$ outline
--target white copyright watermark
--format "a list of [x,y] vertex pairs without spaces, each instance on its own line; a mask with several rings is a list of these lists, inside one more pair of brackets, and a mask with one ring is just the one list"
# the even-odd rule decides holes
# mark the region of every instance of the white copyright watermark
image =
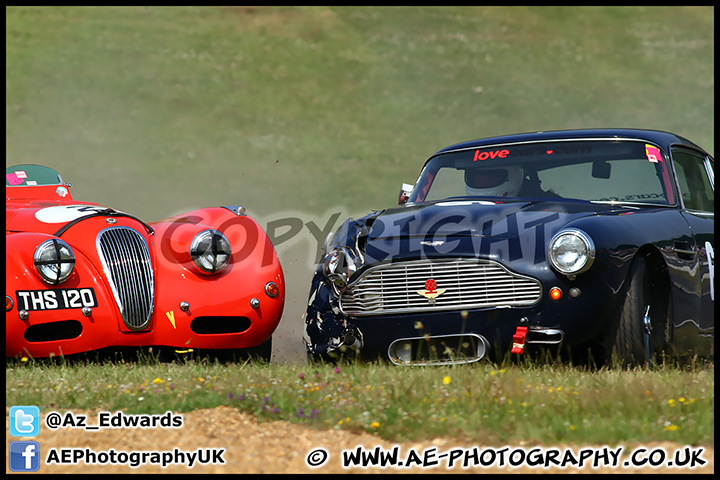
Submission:
[[[455,448],[440,452],[435,446],[419,451],[413,448],[404,453],[399,445],[387,450],[379,446],[371,449],[359,446],[354,449],[341,451],[341,467],[346,468],[358,467],[363,468],[373,467],[388,468],[432,468],[444,465],[448,468],[460,467],[464,469],[472,467],[504,467],[515,468],[524,467],[547,468],[554,467],[563,468],[572,467],[581,468],[589,466],[593,468],[643,467],[695,468],[704,466],[708,462],[702,457],[704,447],[685,447],[669,452],[662,448],[652,448],[638,447],[623,458],[623,447],[612,448],[608,447],[572,449],[568,448],[536,448],[511,447],[493,448],[489,447]],[[306,465],[313,468],[321,467],[331,458],[327,449],[315,448],[306,455]]]

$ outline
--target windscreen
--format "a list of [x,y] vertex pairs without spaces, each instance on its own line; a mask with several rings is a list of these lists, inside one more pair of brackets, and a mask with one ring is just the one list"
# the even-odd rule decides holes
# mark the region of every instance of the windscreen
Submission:
[[51,168],[45,166],[29,164],[6,167],[6,186],[27,186],[50,185],[62,185],[63,181],[59,174]]
[[639,203],[670,205],[676,202],[666,157],[659,147],[645,142],[633,141],[584,140],[503,145],[450,152],[436,156],[427,162],[410,197],[409,202],[431,201],[457,197],[526,198],[551,197],[600,202]]

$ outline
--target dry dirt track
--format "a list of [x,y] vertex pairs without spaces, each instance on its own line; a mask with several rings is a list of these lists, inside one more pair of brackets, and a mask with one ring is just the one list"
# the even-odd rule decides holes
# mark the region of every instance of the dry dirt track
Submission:
[[[192,468],[181,465],[173,465],[163,468],[157,465],[148,465],[137,467],[102,465],[49,465],[42,463],[39,473],[169,473],[437,473],[446,472],[447,461],[441,461],[435,468],[342,468],[341,451],[352,450],[361,445],[369,450],[379,446],[387,450],[400,446],[400,460],[412,449],[422,455],[423,450],[435,447],[438,455],[456,448],[486,448],[481,445],[463,445],[454,440],[438,438],[426,441],[400,444],[389,442],[367,434],[355,434],[340,430],[318,431],[286,422],[258,423],[251,417],[227,406],[183,413],[183,426],[178,429],[105,429],[93,432],[80,430],[62,429],[54,431],[42,427],[40,435],[32,439],[39,443],[43,460],[51,449],[90,448],[96,453],[110,451],[172,451],[173,447],[185,451],[194,451],[198,449],[224,449],[222,465],[197,465]],[[463,473],[714,473],[714,449],[705,449],[701,456],[708,464],[696,469],[620,468],[595,469],[524,467],[505,468],[489,467],[454,468],[452,472]],[[305,457],[316,448],[325,448],[329,453],[329,458],[323,466],[316,468],[307,467]],[[641,445],[650,451],[661,446],[670,456],[680,445],[659,444]],[[92,412],[73,412],[88,414],[88,424],[96,424],[97,414]],[[623,445],[623,452],[628,453],[638,446]],[[14,439],[7,433],[6,446]],[[572,450],[577,453],[581,447],[573,445]],[[6,472],[11,473],[6,459]],[[554,446],[562,450],[566,446]]]

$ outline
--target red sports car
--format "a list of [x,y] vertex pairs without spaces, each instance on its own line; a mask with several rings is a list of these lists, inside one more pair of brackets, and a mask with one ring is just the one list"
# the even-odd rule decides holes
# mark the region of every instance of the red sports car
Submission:
[[263,230],[241,207],[215,207],[200,209],[153,223],[146,223],[129,214],[93,203],[76,201],[69,193],[69,186],[54,169],[38,165],[19,165],[6,168],[6,358],[33,358],[75,354],[109,348],[159,346],[178,351],[251,353],[269,361],[271,350],[271,338],[281,318],[285,297],[284,277],[275,249]]

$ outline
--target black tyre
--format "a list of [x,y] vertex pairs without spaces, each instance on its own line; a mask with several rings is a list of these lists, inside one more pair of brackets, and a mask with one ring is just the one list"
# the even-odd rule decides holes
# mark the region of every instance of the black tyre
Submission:
[[652,280],[649,276],[647,264],[641,259],[636,259],[631,266],[628,280],[616,325],[609,340],[611,356],[610,360],[625,367],[653,365],[659,355],[666,348],[669,322],[669,297],[663,298],[653,294]]
[[177,358],[187,358],[200,359],[205,358],[212,361],[216,360],[222,362],[239,362],[270,363],[272,352],[272,337],[263,343],[254,347],[233,349],[217,350],[212,349],[208,350],[192,350],[185,353],[181,353],[175,349],[175,354]]
[[257,361],[261,362],[270,363],[271,358],[272,354],[272,336],[267,341],[255,347],[244,349],[242,352],[242,357],[253,361]]

